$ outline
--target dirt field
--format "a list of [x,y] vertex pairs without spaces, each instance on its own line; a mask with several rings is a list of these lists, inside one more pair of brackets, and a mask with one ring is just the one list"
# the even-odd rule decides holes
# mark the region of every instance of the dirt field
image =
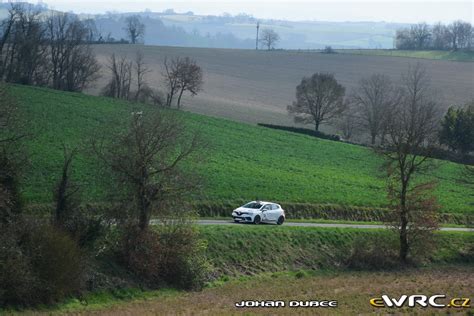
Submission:
[[[104,63],[112,52],[118,55],[126,55],[133,58],[137,49],[144,51],[146,61],[153,69],[153,73],[148,76],[153,85],[159,84],[160,68],[165,57],[182,56],[189,56],[197,60],[204,70],[205,80],[204,91],[192,100],[188,97],[184,101],[185,107],[191,111],[252,123],[260,122],[280,124],[292,124],[292,119],[287,115],[286,106],[293,101],[296,86],[303,76],[307,76],[317,72],[331,72],[349,90],[355,86],[360,78],[377,72],[390,75],[394,80],[398,80],[402,72],[406,70],[409,64],[419,62],[426,66],[431,77],[433,86],[446,106],[455,103],[462,103],[474,97],[474,63],[378,56],[361,56],[341,54],[327,55],[318,53],[289,51],[278,51],[268,52],[264,51],[217,49],[119,45],[99,45],[94,48],[99,56],[100,61]],[[95,94],[105,85],[106,76],[104,76],[87,92]]]
[[[345,315],[409,313],[413,314],[458,313],[469,315],[473,310],[472,306],[474,277],[474,267],[447,267],[427,270],[414,270],[395,272],[363,272],[329,273],[308,277],[298,278],[294,275],[273,276],[261,277],[245,281],[232,281],[220,286],[206,289],[202,292],[181,294],[174,295],[130,303],[124,303],[110,309],[87,313],[99,315],[248,315],[256,314],[263,315],[332,315],[336,314]],[[384,294],[397,299],[404,294],[408,295],[421,294],[425,295],[444,294],[449,300],[455,297],[464,297],[471,298],[471,308],[447,308],[438,309],[421,307],[397,309],[379,308],[372,307],[369,303],[370,298],[379,297]],[[234,304],[244,299],[251,300],[284,300],[288,306],[289,300],[338,300],[338,307],[333,309],[327,308],[249,308],[237,309]]]

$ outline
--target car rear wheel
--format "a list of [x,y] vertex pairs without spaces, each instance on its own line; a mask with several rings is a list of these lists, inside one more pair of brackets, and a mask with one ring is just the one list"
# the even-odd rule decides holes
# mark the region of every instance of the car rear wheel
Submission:
[[257,225],[261,223],[261,217],[258,215],[257,214],[254,218],[253,223]]
[[282,216],[280,216],[277,221],[278,226],[279,225],[282,225],[284,222],[284,217]]

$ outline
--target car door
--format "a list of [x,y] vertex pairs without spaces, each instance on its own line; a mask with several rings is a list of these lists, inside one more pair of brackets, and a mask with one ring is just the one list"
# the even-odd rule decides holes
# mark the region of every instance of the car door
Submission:
[[272,220],[268,217],[271,216],[271,204],[267,204],[263,206],[261,210],[262,212],[262,221],[267,222]]
[[268,213],[268,218],[272,221],[277,221],[278,217],[279,217],[280,211],[278,205],[274,204],[271,204],[271,209]]

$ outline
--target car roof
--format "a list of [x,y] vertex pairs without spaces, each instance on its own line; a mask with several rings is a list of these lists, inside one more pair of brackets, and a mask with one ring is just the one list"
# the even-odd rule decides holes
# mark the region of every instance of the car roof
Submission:
[[245,204],[252,203],[259,203],[263,205],[268,204],[275,204],[280,205],[277,203],[265,201],[251,201]]

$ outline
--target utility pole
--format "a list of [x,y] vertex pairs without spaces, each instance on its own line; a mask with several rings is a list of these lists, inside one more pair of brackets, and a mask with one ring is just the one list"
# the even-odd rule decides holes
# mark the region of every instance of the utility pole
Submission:
[[257,30],[256,39],[256,50],[258,50],[259,33],[259,29],[260,25],[258,20],[257,23],[257,27],[256,25]]

